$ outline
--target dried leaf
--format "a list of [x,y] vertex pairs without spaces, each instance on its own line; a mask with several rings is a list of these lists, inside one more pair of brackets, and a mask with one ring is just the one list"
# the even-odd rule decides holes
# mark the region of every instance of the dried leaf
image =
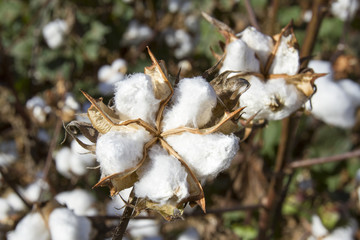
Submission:
[[235,32],[226,24],[212,17],[206,13],[204,12],[202,12],[202,16],[210,23],[217,28],[222,35],[226,38],[227,43],[237,39],[235,35]]

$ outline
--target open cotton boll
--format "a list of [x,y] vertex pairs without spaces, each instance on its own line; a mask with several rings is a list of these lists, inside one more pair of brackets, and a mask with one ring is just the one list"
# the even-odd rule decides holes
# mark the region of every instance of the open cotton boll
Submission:
[[22,239],[31,240],[50,240],[50,235],[45,223],[45,222],[40,213],[34,212],[35,213],[30,213],[27,215],[22,219],[20,221],[16,226],[15,230],[7,233],[7,239],[10,240],[18,240]]
[[155,98],[154,92],[151,80],[149,76],[141,73],[131,75],[116,84],[115,97],[115,105],[116,109],[119,113],[122,119],[135,119],[140,118],[145,121],[151,123],[155,124],[155,116],[159,106],[159,100]]
[[49,47],[53,49],[57,48],[63,43],[65,36],[66,32],[67,32],[69,27],[65,21],[60,19],[57,19],[45,25],[42,31],[42,33],[46,42]]
[[[132,188],[128,188],[121,191],[116,195],[113,198],[112,196],[112,200],[108,203],[106,208],[108,216],[109,215],[122,215],[124,210],[125,204],[125,203],[123,200],[124,199],[125,201],[129,199],[130,194],[133,188],[131,187]],[[120,196],[123,198],[123,199],[120,198]]]
[[[334,74],[332,66],[330,62],[329,61],[317,60],[311,60],[308,65],[308,67],[313,69],[315,73],[326,73],[328,74],[320,78],[328,78],[332,79],[334,78]],[[317,81],[316,82],[317,84]]]
[[65,239],[70,240],[89,240],[91,231],[91,222],[87,218],[82,216],[78,216],[70,210],[66,208],[57,208],[51,212],[48,223],[51,235],[51,240],[61,240]]
[[97,209],[93,206],[95,202],[95,198],[89,192],[82,189],[74,189],[76,190],[62,192],[56,195],[55,198],[60,204],[65,205],[71,210],[73,210],[75,214],[80,215],[93,216],[97,214]]
[[178,45],[179,46],[175,49],[174,54],[177,59],[179,59],[183,58],[187,56],[192,52],[193,48],[191,36],[185,31],[182,29],[180,29],[175,32],[175,37],[177,41]]
[[344,21],[351,20],[354,18],[355,14],[359,8],[359,1],[357,0],[338,0],[331,3],[331,7],[330,9],[332,14]]
[[311,227],[312,235],[315,237],[320,237],[325,236],[328,232],[328,231],[323,225],[319,216],[315,215],[313,215],[312,218],[312,223]]
[[344,79],[337,82],[339,85],[347,94],[352,100],[353,103],[356,107],[360,106],[360,84],[353,81],[349,79]]
[[34,182],[28,185],[24,190],[20,189],[20,191],[26,199],[30,201],[31,202],[36,202],[40,200],[41,199],[39,199],[42,192],[48,190],[49,188],[48,184],[43,180],[41,179],[39,179]]
[[18,157],[17,147],[16,146],[16,142],[12,140],[13,141],[5,141],[0,144],[0,166],[4,167],[8,166],[16,161]]
[[126,131],[111,131],[101,136],[97,141],[96,148],[96,152],[97,160],[100,164],[102,175],[105,176],[120,172],[133,167],[140,161],[143,155],[143,147],[145,143],[151,139],[151,135],[146,131],[142,129],[140,129],[133,131],[132,130]]
[[10,213],[11,213],[12,209],[10,205],[6,199],[2,198],[0,198],[0,225],[1,223],[1,222],[8,218]]
[[113,73],[113,71],[112,67],[108,65],[103,65],[105,66],[100,67],[97,74],[98,79],[102,82],[106,82],[108,78],[109,79]]
[[[160,236],[160,226],[158,222],[156,220],[152,219],[131,219],[129,223],[127,230],[130,234],[132,238],[137,239],[142,239],[155,240],[162,239]],[[141,212],[140,216],[147,216],[147,214]]]
[[260,72],[260,65],[258,60],[255,55],[255,51],[248,46],[243,40],[237,39],[228,44],[226,48],[226,55],[222,66],[218,74],[220,74],[228,70],[234,71],[253,72]]
[[167,153],[167,151],[162,148],[157,144],[150,149],[149,154],[150,161],[141,168],[140,172],[138,172],[140,180],[134,184],[134,188],[135,194],[137,197],[149,199],[162,205],[173,199],[178,203],[189,195],[187,179],[187,173],[185,169],[177,159]]
[[178,135],[171,135],[165,139],[183,159],[194,172],[197,177],[201,180],[214,178],[217,174],[226,169],[230,166],[232,160],[236,154],[239,148],[239,139],[233,135],[225,135],[221,133],[217,133],[206,135],[194,134],[185,132],[185,133]]
[[271,74],[283,74],[294,75],[298,73],[300,67],[299,54],[298,50],[292,46],[291,42],[293,37],[291,33],[287,36],[281,36],[280,40],[280,44],[277,50],[271,66],[269,72]]
[[71,149],[68,147],[63,147],[56,153],[55,158],[56,168],[59,173],[67,178],[71,178],[72,177],[71,170],[71,164],[69,160],[71,159],[72,153]]
[[18,196],[16,193],[12,192],[5,197],[7,201],[11,207],[15,212],[19,212],[23,211],[27,209],[27,207],[24,203]]
[[124,44],[131,45],[136,45],[140,43],[148,40],[152,37],[153,33],[152,29],[150,28],[146,25],[141,24],[137,21],[136,20],[132,20],[129,24],[127,29],[123,35],[122,40]]
[[71,93],[67,93],[65,97],[65,100],[63,110],[69,110],[67,111],[73,110],[71,111],[76,111],[80,110],[80,104],[79,104]]
[[111,69],[116,72],[121,73],[125,73],[127,68],[127,62],[123,59],[120,58],[116,59],[112,62]]
[[240,39],[245,42],[248,46],[250,48],[254,50],[256,54],[259,58],[262,65],[264,67],[267,61],[267,60],[271,53],[274,46],[274,42],[272,38],[269,36],[262,33],[255,28],[251,26],[245,29],[245,30],[235,36],[242,38]]
[[[71,171],[75,174],[79,176],[81,176],[85,174],[88,170],[88,168],[94,166],[95,162],[95,155],[91,154],[88,150],[84,149],[77,141],[73,140],[71,143],[71,147],[72,155],[70,165],[71,163]],[[93,145],[93,143],[85,137],[83,136],[79,136],[78,139],[84,143],[89,145]]]
[[212,109],[216,106],[217,100],[216,94],[212,86],[201,77],[197,77],[193,78],[188,78],[182,79],[175,90],[173,98],[173,104],[170,108],[165,110],[163,121],[163,126],[164,130],[166,130],[182,126],[192,127],[199,128],[203,126],[211,119],[212,113]]

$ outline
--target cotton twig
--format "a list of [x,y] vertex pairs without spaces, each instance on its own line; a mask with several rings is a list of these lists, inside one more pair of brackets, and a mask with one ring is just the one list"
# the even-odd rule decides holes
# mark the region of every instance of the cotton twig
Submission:
[[113,235],[112,240],[120,240],[122,239],[124,235],[131,217],[134,209],[133,205],[134,206],[136,205],[137,199],[135,196],[131,201],[129,205],[125,207],[125,209],[121,218],[121,220],[119,224],[116,228]]

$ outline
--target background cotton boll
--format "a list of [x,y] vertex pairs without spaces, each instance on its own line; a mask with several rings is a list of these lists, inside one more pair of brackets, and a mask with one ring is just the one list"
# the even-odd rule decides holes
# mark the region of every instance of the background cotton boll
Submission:
[[69,28],[67,24],[64,20],[57,19],[54,21],[50,22],[46,25],[44,27],[42,31],[45,40],[49,47],[53,49],[57,48],[63,43],[65,35]]
[[127,169],[135,166],[141,159],[143,155],[143,147],[145,142],[149,141],[151,136],[144,130],[140,129],[135,131],[111,131],[107,133],[102,136],[97,140],[96,149],[96,153],[97,159],[100,163],[102,174],[106,176],[114,173],[121,172]]
[[268,58],[271,53],[274,46],[274,42],[272,38],[260,32],[253,27],[247,27],[244,31],[236,35],[238,37],[248,45],[248,47],[254,50],[256,54],[259,58],[262,65],[263,67],[266,63]]
[[97,73],[98,78],[101,82],[105,82],[110,78],[113,73],[113,71],[112,67],[108,65],[105,65],[101,67],[100,68],[98,71],[98,75]]
[[181,29],[180,29],[175,32],[175,37],[178,44],[178,46],[175,50],[174,53],[175,57],[179,59],[183,58],[187,56],[191,53],[193,48],[191,36],[185,31]]
[[255,51],[248,46],[243,40],[239,39],[233,41],[227,45],[226,50],[226,55],[222,66],[219,72],[220,74],[228,70],[236,71],[251,72],[260,72],[260,67],[259,60],[255,56]]
[[112,70],[116,72],[125,73],[127,69],[127,62],[123,59],[118,58],[113,61],[111,66]]
[[357,83],[349,79],[345,79],[338,81],[339,87],[343,89],[352,100],[352,101],[356,109],[359,105],[360,107],[360,84]]
[[203,135],[188,133],[184,133],[179,135],[173,135],[166,138],[166,140],[174,149],[182,157],[200,180],[217,177],[216,175],[230,166],[232,160],[236,154],[239,148],[239,139],[233,135],[225,135],[221,133],[210,134],[208,135]]
[[140,180],[134,184],[135,196],[143,198],[147,198],[162,205],[174,197],[176,197],[175,201],[179,202],[188,196],[187,173],[185,169],[177,159],[167,153],[168,152],[158,145],[156,145],[150,149],[149,154],[151,161],[141,168],[139,175]]
[[[122,215],[124,210],[125,203],[123,200],[127,201],[133,188],[131,187],[132,188],[128,188],[121,191],[116,195],[112,198],[112,200],[108,203],[106,208],[107,210],[107,214],[110,215]],[[123,198],[123,199],[121,199],[120,196]]]
[[76,101],[74,97],[71,93],[67,93],[65,97],[64,108],[65,110],[74,111],[78,111],[80,108],[80,104]]
[[293,37],[291,34],[286,37],[282,36],[280,40],[281,41],[277,51],[275,55],[274,59],[269,71],[270,74],[283,74],[294,75],[299,72],[300,65],[299,58],[299,54],[298,50],[293,47],[292,48],[291,42]]
[[181,234],[177,239],[178,240],[200,240],[200,236],[198,232],[195,228],[191,227],[189,228],[188,228],[182,233]]
[[[156,240],[163,239],[159,236],[160,234],[160,227],[159,223],[155,220],[151,219],[141,219],[137,220],[133,219],[135,220],[130,220],[127,230],[134,239],[152,239]],[[139,215],[141,216],[145,216],[147,215],[143,213]]]
[[[326,73],[328,74],[320,78],[328,78],[332,79],[334,78],[334,74],[332,66],[330,62],[329,61],[317,60],[311,60],[308,65],[308,67],[313,69],[315,73]],[[315,81],[315,85],[317,82],[318,81]]]
[[57,208],[51,212],[48,223],[51,235],[51,240],[65,240],[63,239],[72,240],[86,240],[90,239],[91,227],[91,222],[86,217],[78,216],[70,210],[66,208]]
[[115,97],[115,105],[116,109],[119,113],[122,119],[135,119],[140,118],[145,121],[151,123],[155,124],[155,115],[158,109],[159,104],[159,100],[155,98],[152,83],[150,77],[142,73],[138,73],[130,76],[122,81],[121,81],[116,84]]
[[179,84],[175,90],[173,104],[164,114],[163,126],[165,130],[182,126],[193,127],[201,127],[205,125],[211,118],[212,114],[212,109],[216,106],[217,100],[216,94],[214,90],[209,83],[205,81],[202,77],[196,77],[194,78],[186,78],[181,80]]
[[8,240],[18,240],[22,239],[31,240],[49,240],[50,238],[50,234],[47,228],[44,220],[41,215],[42,214],[35,212],[37,213],[30,213],[27,215],[22,219],[20,221],[16,226],[15,230],[10,232],[8,232],[7,237]]
[[24,203],[18,196],[16,193],[12,192],[5,197],[7,201],[11,207],[15,212],[19,212],[23,211],[27,209],[27,207]]
[[3,198],[0,198],[0,224],[8,218],[12,210],[12,209],[7,200]]
[[56,195],[55,198],[60,204],[67,206],[68,209],[73,210],[75,214],[80,216],[84,215],[89,216],[93,216],[97,214],[97,209],[93,206],[95,202],[95,199],[91,193],[82,189],[77,189],[70,191],[62,192]]
[[49,188],[48,184],[43,180],[41,179],[39,179],[34,182],[28,185],[25,189],[26,190],[20,190],[25,198],[31,202],[36,202],[40,200],[41,199],[39,199],[42,192],[43,191],[47,191]]
[[323,225],[319,216],[315,215],[313,215],[312,218],[312,224],[311,228],[312,234],[314,237],[320,237],[325,236],[328,232],[328,231]]
[[129,24],[127,29],[123,36],[122,40],[124,44],[129,45],[136,45],[140,43],[148,40],[152,37],[153,33],[153,32],[148,26],[140,24],[138,21],[134,20],[129,23]]
[[344,21],[351,20],[354,18],[355,14],[359,8],[359,1],[357,0],[339,0],[332,2],[331,7],[330,9],[332,14]]
[[71,149],[67,147],[63,147],[56,153],[55,158],[56,168],[59,173],[64,176],[68,178],[71,178],[72,176],[70,169],[71,169],[69,159],[71,159],[71,155],[72,155]]
[[12,140],[10,141],[5,141],[1,143],[0,144],[0,166],[4,167],[8,166],[16,161],[18,157],[17,147],[16,146],[16,142]]

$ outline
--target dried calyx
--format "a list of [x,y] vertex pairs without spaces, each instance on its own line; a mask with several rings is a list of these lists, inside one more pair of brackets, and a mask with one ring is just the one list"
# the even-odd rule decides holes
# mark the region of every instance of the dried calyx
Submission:
[[[191,205],[198,204],[205,212],[205,202],[204,195],[200,181],[214,177],[229,166],[239,147],[239,138],[222,129],[233,118],[238,117],[243,108],[236,106],[228,110],[219,99],[211,85],[204,78],[199,77],[183,79],[173,88],[167,77],[167,72],[163,62],[158,62],[149,50],[153,65],[145,68],[145,74],[140,73],[132,75],[117,83],[115,93],[115,103],[112,107],[105,105],[101,99],[95,99],[83,92],[85,96],[92,104],[87,114],[92,124],[80,122],[72,122],[67,125],[66,129],[83,147],[96,154],[100,167],[102,176],[100,180],[95,186],[110,186],[111,195],[118,194],[121,190],[134,186],[131,196],[139,198],[135,207],[135,215],[144,209],[152,209],[157,211],[166,219],[170,220],[180,215],[187,202]],[[76,136],[80,132],[95,144],[88,145],[81,142]],[[217,114],[213,114],[213,109],[217,109]]]
[[[220,71],[220,76],[210,83],[215,86],[226,81],[237,82],[241,83],[245,78],[250,84],[247,91],[243,91],[244,87],[239,89],[238,93],[243,92],[237,99],[233,98],[230,104],[234,104],[236,99],[239,106],[246,106],[246,110],[241,117],[249,122],[258,122],[261,120],[278,120],[286,117],[299,109],[314,94],[314,81],[325,74],[316,74],[311,70],[299,72],[300,68],[299,54],[297,41],[293,31],[291,23],[282,29],[280,33],[272,37],[264,34],[252,27],[247,28],[239,34],[235,34],[227,25],[203,13],[203,16],[212,24],[213,24],[226,39],[226,44],[222,58],[214,53],[215,57],[224,59]],[[219,90],[224,91],[223,87]],[[234,92],[229,91],[235,96]]]

